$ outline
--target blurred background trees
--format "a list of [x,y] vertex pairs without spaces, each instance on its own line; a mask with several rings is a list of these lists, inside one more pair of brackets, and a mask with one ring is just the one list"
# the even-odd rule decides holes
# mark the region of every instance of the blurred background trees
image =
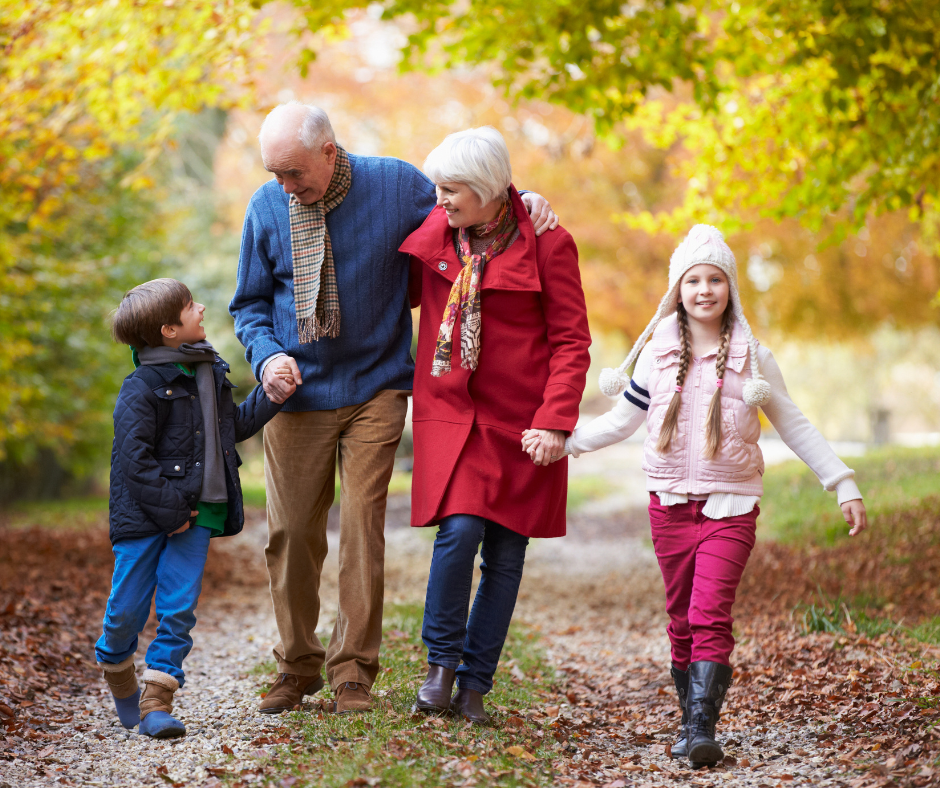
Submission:
[[931,303],[940,286],[937,249],[938,9],[871,2],[739,2],[716,8],[704,3],[481,2],[262,2],[260,12],[242,0],[144,3],[0,1],[0,443],[0,495],[58,491],[66,477],[106,468],[114,394],[131,365],[107,334],[106,317],[128,287],[155,276],[179,276],[208,305],[207,330],[242,385],[253,382],[228,317],[244,209],[253,191],[271,176],[262,169],[255,136],[266,111],[292,97],[327,109],[342,145],[357,154],[398,156],[417,165],[448,132],[484,123],[500,128],[511,149],[516,184],[545,193],[578,243],[598,366],[618,362],[659,301],[675,241],[697,220],[718,224],[738,257],[744,302],[755,328],[780,359],[794,395],[831,438],[871,439],[870,416],[890,409],[895,431],[940,431],[940,311]]
[[[71,477],[85,475],[99,465],[110,440],[113,398],[127,369],[127,352],[109,340],[106,318],[128,287],[167,271],[171,237],[180,217],[180,182],[168,165],[186,130],[179,119],[210,107],[229,107],[250,97],[247,75],[253,15],[248,7],[225,2],[100,3],[93,0],[1,0],[0,5],[0,374],[4,380],[0,392],[0,496],[55,493]],[[211,171],[212,151],[203,163]]]

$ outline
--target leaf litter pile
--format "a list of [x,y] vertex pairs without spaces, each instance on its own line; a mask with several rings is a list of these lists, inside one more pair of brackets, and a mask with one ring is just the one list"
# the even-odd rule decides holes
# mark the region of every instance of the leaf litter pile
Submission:
[[[250,743],[256,763],[231,770],[214,766],[198,783],[208,785],[412,785],[543,785],[628,787],[671,784],[765,786],[811,785],[880,786],[940,786],[940,727],[937,635],[922,625],[937,613],[940,564],[940,501],[929,500],[855,540],[842,540],[832,547],[796,548],[758,541],[740,590],[736,610],[735,675],[718,731],[728,757],[718,767],[696,771],[668,756],[679,714],[668,671],[661,584],[655,562],[641,546],[646,522],[582,518],[559,548],[562,561],[531,555],[516,617],[534,625],[556,673],[510,654],[498,676],[494,728],[479,731],[448,720],[412,716],[404,706],[421,678],[424,658],[415,627],[386,621],[386,639],[396,661],[376,713],[340,722],[313,703],[305,713],[284,716],[282,728],[260,732]],[[112,563],[104,524],[81,530],[0,528],[0,787],[6,762],[26,758],[51,783],[82,785],[82,776],[64,774],[51,757],[59,741],[89,731],[85,694],[101,680],[89,660],[99,629]],[[207,567],[206,594],[232,584],[266,586],[261,554],[253,564],[212,563]],[[341,774],[344,753],[359,742],[375,756],[375,767]],[[395,581],[396,593],[421,602],[423,573]],[[151,784],[176,784],[171,766]],[[574,555],[583,568],[560,577]],[[625,563],[608,563],[612,554],[638,555]]]

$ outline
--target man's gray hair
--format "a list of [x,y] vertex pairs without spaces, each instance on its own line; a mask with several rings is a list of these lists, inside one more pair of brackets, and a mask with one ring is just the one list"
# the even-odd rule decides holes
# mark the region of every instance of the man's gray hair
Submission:
[[465,183],[486,204],[505,195],[512,178],[509,152],[504,139],[498,130],[489,125],[465,130],[448,135],[441,144],[430,153],[424,163],[423,170],[435,184],[446,182]]
[[335,135],[327,113],[322,109],[313,105],[308,105],[294,100],[276,106],[267,116],[262,124],[258,138],[262,143],[266,132],[272,126],[277,126],[295,119],[299,115],[298,108],[303,110],[300,125],[298,131],[298,138],[306,150],[312,151],[318,149],[327,142],[336,143]]

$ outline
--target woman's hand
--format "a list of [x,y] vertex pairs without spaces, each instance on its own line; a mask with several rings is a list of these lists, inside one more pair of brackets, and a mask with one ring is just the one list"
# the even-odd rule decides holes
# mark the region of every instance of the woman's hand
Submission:
[[558,430],[550,430],[530,429],[523,432],[522,446],[536,465],[546,466],[564,456],[565,432]]
[[845,521],[849,524],[853,526],[849,533],[850,537],[856,535],[867,528],[867,514],[863,501],[859,499],[854,499],[841,504],[841,507]]

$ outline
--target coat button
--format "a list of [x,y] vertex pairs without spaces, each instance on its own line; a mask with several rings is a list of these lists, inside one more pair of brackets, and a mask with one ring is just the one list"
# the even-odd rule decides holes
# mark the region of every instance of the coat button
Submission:
[[195,464],[196,467],[200,467],[201,465],[201,463],[197,461]]
[[195,431],[197,432],[194,434],[199,435],[201,434],[200,431]]
[[180,471],[181,469],[182,468],[178,465],[174,466],[174,468],[175,471]]
[[167,389],[165,393],[168,396],[172,395],[172,389]]
[[191,395],[191,400],[194,400],[196,398],[195,395]]
[[228,457],[229,454],[229,451],[227,450],[226,449],[225,453]]
[[439,270],[442,271],[446,271],[448,266],[448,264],[444,261],[440,261],[438,265]]

